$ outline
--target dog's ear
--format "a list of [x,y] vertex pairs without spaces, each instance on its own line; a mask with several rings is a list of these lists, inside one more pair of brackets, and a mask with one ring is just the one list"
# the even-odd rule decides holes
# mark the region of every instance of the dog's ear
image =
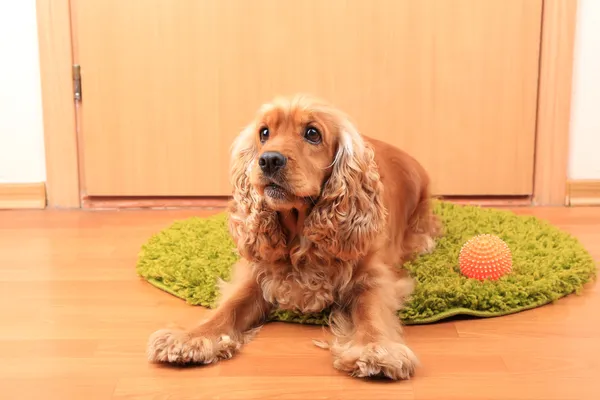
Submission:
[[366,255],[384,229],[387,214],[383,201],[383,188],[372,148],[363,140],[352,123],[342,117],[336,124],[339,130],[339,139],[331,175],[325,184],[319,200],[309,216],[308,221],[309,226],[306,230],[308,237],[315,246],[325,250],[335,257],[347,261]]
[[240,133],[234,141],[231,148],[230,171],[230,177],[233,190],[233,198],[229,206],[229,218],[228,223],[230,233],[241,256],[251,261],[276,261],[286,256],[286,239],[276,213],[266,208],[263,199],[251,184],[249,176],[252,168],[257,166],[256,159],[258,152],[255,136],[257,132],[255,124],[251,123]]

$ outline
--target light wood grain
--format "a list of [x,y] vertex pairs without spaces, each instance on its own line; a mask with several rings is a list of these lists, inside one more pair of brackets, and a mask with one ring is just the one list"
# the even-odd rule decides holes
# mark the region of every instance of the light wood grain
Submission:
[[[84,399],[361,399],[482,400],[566,399],[597,400],[600,394],[596,380],[600,373],[600,293],[596,284],[589,285],[581,296],[570,296],[550,305],[515,315],[483,320],[457,320],[425,326],[406,327],[407,340],[423,362],[413,380],[396,383],[363,381],[347,377],[333,369],[330,353],[314,346],[310,339],[330,337],[319,327],[277,323],[266,325],[254,341],[233,359],[214,366],[177,369],[149,365],[144,355],[146,340],[151,331],[170,323],[190,325],[208,312],[201,307],[194,307],[145,283],[136,276],[134,267],[141,244],[152,234],[181,218],[211,215],[207,211],[189,210],[142,211],[86,211],[29,210],[1,212],[0,220],[0,290],[3,300],[0,304],[0,385],[3,399],[79,400]],[[600,208],[523,208],[514,209],[518,214],[535,215],[557,225],[578,237],[595,258],[600,260]]]
[[48,203],[50,207],[72,208],[80,206],[77,135],[76,129],[75,106],[73,96],[72,67],[73,62],[72,51],[70,11],[69,0],[37,0],[37,16],[40,62],[46,168],[46,180]]
[[541,40],[541,48],[537,122],[534,201],[537,205],[566,205],[568,156],[571,109],[573,54],[577,7],[577,0],[544,0],[543,15],[543,26]]
[[600,180],[570,180],[568,183],[568,204],[574,206],[596,206],[600,205]]
[[227,171],[229,144],[262,103],[275,95],[308,92],[327,98],[348,112],[363,132],[402,147],[420,159],[434,178],[434,192],[449,195],[528,195],[532,193],[537,84],[542,0],[513,1],[495,0],[432,0],[320,1],[284,2],[273,0],[176,1],[149,0],[142,3],[132,0],[74,0],[78,59],[82,67],[84,98],[82,105],[82,144],[86,194],[90,196],[170,196],[229,195],[230,189]]
[[30,183],[12,184],[0,183],[0,209],[42,209],[46,207],[46,197],[45,184],[43,183]]

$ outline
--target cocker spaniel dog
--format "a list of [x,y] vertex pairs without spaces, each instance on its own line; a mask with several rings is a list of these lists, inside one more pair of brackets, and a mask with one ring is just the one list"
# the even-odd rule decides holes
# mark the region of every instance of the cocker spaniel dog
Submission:
[[239,134],[232,147],[230,172],[234,189],[229,218],[230,231],[241,257],[235,268],[231,281],[223,288],[219,305],[208,318],[189,330],[159,330],[150,336],[147,355],[151,361],[179,364],[207,364],[230,358],[254,335],[274,307],[306,313],[330,310],[330,326],[334,336],[333,342],[325,345],[332,353],[334,367],[357,377],[384,376],[395,380],[411,378],[418,360],[404,341],[401,324],[397,312],[412,289],[412,283],[400,265],[414,255],[432,250],[440,229],[440,223],[432,213],[427,173],[421,165],[406,153],[386,143],[361,135],[347,116],[331,104],[303,95],[297,95],[290,98],[278,98],[261,107],[256,118]]

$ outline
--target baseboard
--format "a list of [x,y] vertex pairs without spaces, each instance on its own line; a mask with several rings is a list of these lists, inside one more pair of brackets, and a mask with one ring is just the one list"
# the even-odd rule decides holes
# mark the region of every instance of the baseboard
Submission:
[[600,180],[569,180],[567,186],[568,204],[571,206],[600,206]]
[[[135,197],[103,196],[88,196],[82,198],[82,208],[87,209],[105,210],[108,209],[167,209],[172,208],[225,209],[232,197],[226,196],[198,197]],[[532,205],[530,196],[436,196],[437,199],[459,204],[475,205],[485,207],[527,207]]]
[[42,183],[20,183],[14,184],[4,183],[0,183],[0,209],[44,209],[46,206],[46,192],[45,183],[41,182]]
[[532,200],[531,196],[523,195],[525,196],[436,196],[441,200],[447,201],[452,203],[464,205],[471,205],[485,207],[506,207],[510,208],[521,207],[527,207],[532,206]]
[[120,197],[92,196],[82,198],[82,208],[89,209],[157,209],[182,208],[217,209],[221,209],[226,207],[230,199],[229,197]]

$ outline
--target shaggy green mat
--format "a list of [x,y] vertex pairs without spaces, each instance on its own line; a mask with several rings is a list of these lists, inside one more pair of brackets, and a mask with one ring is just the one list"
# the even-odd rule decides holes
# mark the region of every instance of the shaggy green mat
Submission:
[[[443,221],[445,233],[432,254],[422,256],[405,266],[416,280],[415,291],[399,315],[405,324],[418,324],[431,323],[456,315],[491,317],[514,313],[547,304],[571,293],[579,293],[584,284],[596,277],[596,263],[577,239],[542,220],[528,216],[519,216],[509,211],[458,205],[439,201],[435,206],[435,211]],[[230,279],[230,267],[237,259],[233,243],[227,230],[225,213],[208,218],[192,218],[175,222],[169,227],[151,237],[143,246],[137,264],[137,272],[154,286],[194,304],[213,308],[218,295],[217,278]],[[495,234],[504,240],[511,249],[513,258],[513,271],[497,281],[480,282],[460,275],[457,262],[462,244],[475,235],[483,233]],[[327,312],[307,315],[276,310],[271,316],[271,320],[318,324],[326,324]]]

